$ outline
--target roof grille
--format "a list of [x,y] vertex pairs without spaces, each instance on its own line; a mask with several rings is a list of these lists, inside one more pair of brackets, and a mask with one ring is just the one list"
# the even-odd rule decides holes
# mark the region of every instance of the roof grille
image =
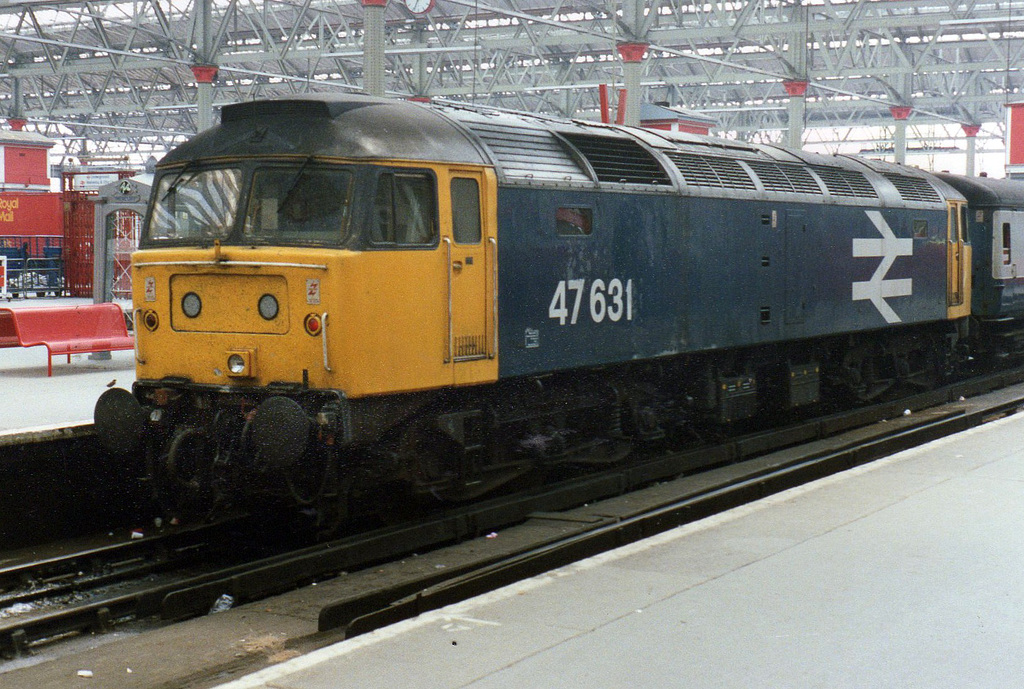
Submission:
[[914,177],[893,173],[883,173],[886,178],[895,186],[903,200],[908,201],[935,202],[940,202],[941,198],[935,188],[926,180],[922,178]]
[[817,165],[810,168],[819,176],[826,186],[830,194],[837,196],[865,198],[877,198],[877,193],[869,181],[862,173],[838,167]]
[[669,151],[665,154],[676,166],[688,186],[696,186],[755,190],[756,186],[746,170],[734,160],[729,158],[697,155],[673,151]]
[[773,191],[814,194],[818,195],[822,194],[820,187],[804,166],[780,163],[748,160],[747,163],[760,179],[765,190]]
[[590,177],[566,151],[564,147],[550,132],[540,129],[532,129],[489,122],[463,122],[466,126],[481,138],[499,164],[504,175],[510,178],[567,181],[593,182]]
[[599,181],[606,182],[665,185],[670,185],[671,182],[666,172],[652,155],[638,143],[630,139],[625,139],[577,134],[563,133],[562,136],[580,151],[594,169]]
[[330,117],[331,113],[327,103],[323,101],[295,99],[297,100],[276,100],[243,102],[224,106],[221,111],[221,122],[225,123],[267,117]]

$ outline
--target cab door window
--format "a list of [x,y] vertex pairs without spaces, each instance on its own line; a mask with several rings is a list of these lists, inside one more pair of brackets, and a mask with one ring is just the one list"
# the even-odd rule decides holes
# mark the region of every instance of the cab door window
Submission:
[[481,227],[479,193],[478,183],[475,179],[465,178],[454,178],[451,180],[452,228],[454,241],[459,244],[478,244],[481,240]]
[[371,241],[376,244],[404,246],[416,246],[436,244],[438,235],[436,222],[434,181],[432,176],[424,173],[388,172],[379,175],[374,207],[374,216],[371,229]]

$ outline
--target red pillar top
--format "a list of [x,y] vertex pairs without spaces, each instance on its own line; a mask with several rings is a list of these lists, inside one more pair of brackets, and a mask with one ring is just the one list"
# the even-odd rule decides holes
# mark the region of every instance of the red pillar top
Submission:
[[649,46],[649,43],[635,42],[620,43],[616,46],[619,54],[623,61],[627,63],[634,63],[642,61],[643,57]]
[[431,103],[431,98],[427,96],[411,96],[406,99],[411,102],[424,103]]
[[894,119],[899,120],[907,120],[912,111],[912,106],[891,106],[890,111]]
[[376,6],[383,7],[387,5],[387,0],[361,0],[361,5],[364,7]]
[[976,137],[979,132],[981,128],[981,125],[971,124],[962,124],[962,128],[966,137],[970,138],[972,137]]
[[8,119],[8,122],[11,127],[13,131],[22,131],[27,123],[27,119],[13,117]]
[[204,84],[209,84],[213,82],[217,75],[218,71],[218,67],[214,65],[192,65],[191,69],[195,78],[197,83]]
[[788,95],[793,97],[800,96],[805,96],[809,83],[807,80],[788,80],[783,81],[783,85]]

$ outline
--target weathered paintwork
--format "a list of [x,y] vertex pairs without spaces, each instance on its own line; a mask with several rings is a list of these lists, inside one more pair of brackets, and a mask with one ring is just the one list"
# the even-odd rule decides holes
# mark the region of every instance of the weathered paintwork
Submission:
[[[728,199],[711,199],[504,188],[499,191],[500,225],[502,376],[511,376],[714,349],[722,349],[878,329],[891,324],[918,324],[946,318],[946,212],[935,209],[892,209]],[[909,255],[897,257],[879,279],[887,281],[909,280],[910,294],[883,299],[893,312],[888,317],[870,299],[854,299],[854,283],[871,283],[883,256],[855,256],[854,245],[861,240],[878,243],[883,237],[872,218],[874,212],[898,240],[906,240]],[[601,304],[590,307],[593,280],[632,282],[632,319],[594,321]],[[554,219],[557,207],[592,207],[594,231],[590,236],[561,237],[556,234]],[[576,321],[551,317],[550,308],[560,281],[585,280]],[[913,237],[914,220],[928,224],[923,236]],[[573,312],[575,295],[570,289],[567,308]]]

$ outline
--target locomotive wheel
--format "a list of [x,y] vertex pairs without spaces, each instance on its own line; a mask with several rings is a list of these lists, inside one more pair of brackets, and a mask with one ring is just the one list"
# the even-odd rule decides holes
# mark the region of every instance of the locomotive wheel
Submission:
[[517,459],[510,460],[493,454],[493,449],[488,442],[458,442],[450,435],[440,430],[435,419],[429,418],[418,421],[404,430],[398,442],[396,456],[401,469],[400,474],[414,496],[427,501],[458,502],[476,499],[520,479],[534,469],[536,463]]
[[890,389],[896,383],[894,378],[883,378],[879,373],[879,353],[873,345],[860,344],[844,354],[840,372],[840,381],[853,399],[859,402],[867,402],[873,400]]
[[170,515],[189,520],[204,517],[214,505],[212,486],[213,450],[205,433],[197,427],[185,426],[176,429],[159,456],[152,475],[154,482],[154,494],[161,507]]

